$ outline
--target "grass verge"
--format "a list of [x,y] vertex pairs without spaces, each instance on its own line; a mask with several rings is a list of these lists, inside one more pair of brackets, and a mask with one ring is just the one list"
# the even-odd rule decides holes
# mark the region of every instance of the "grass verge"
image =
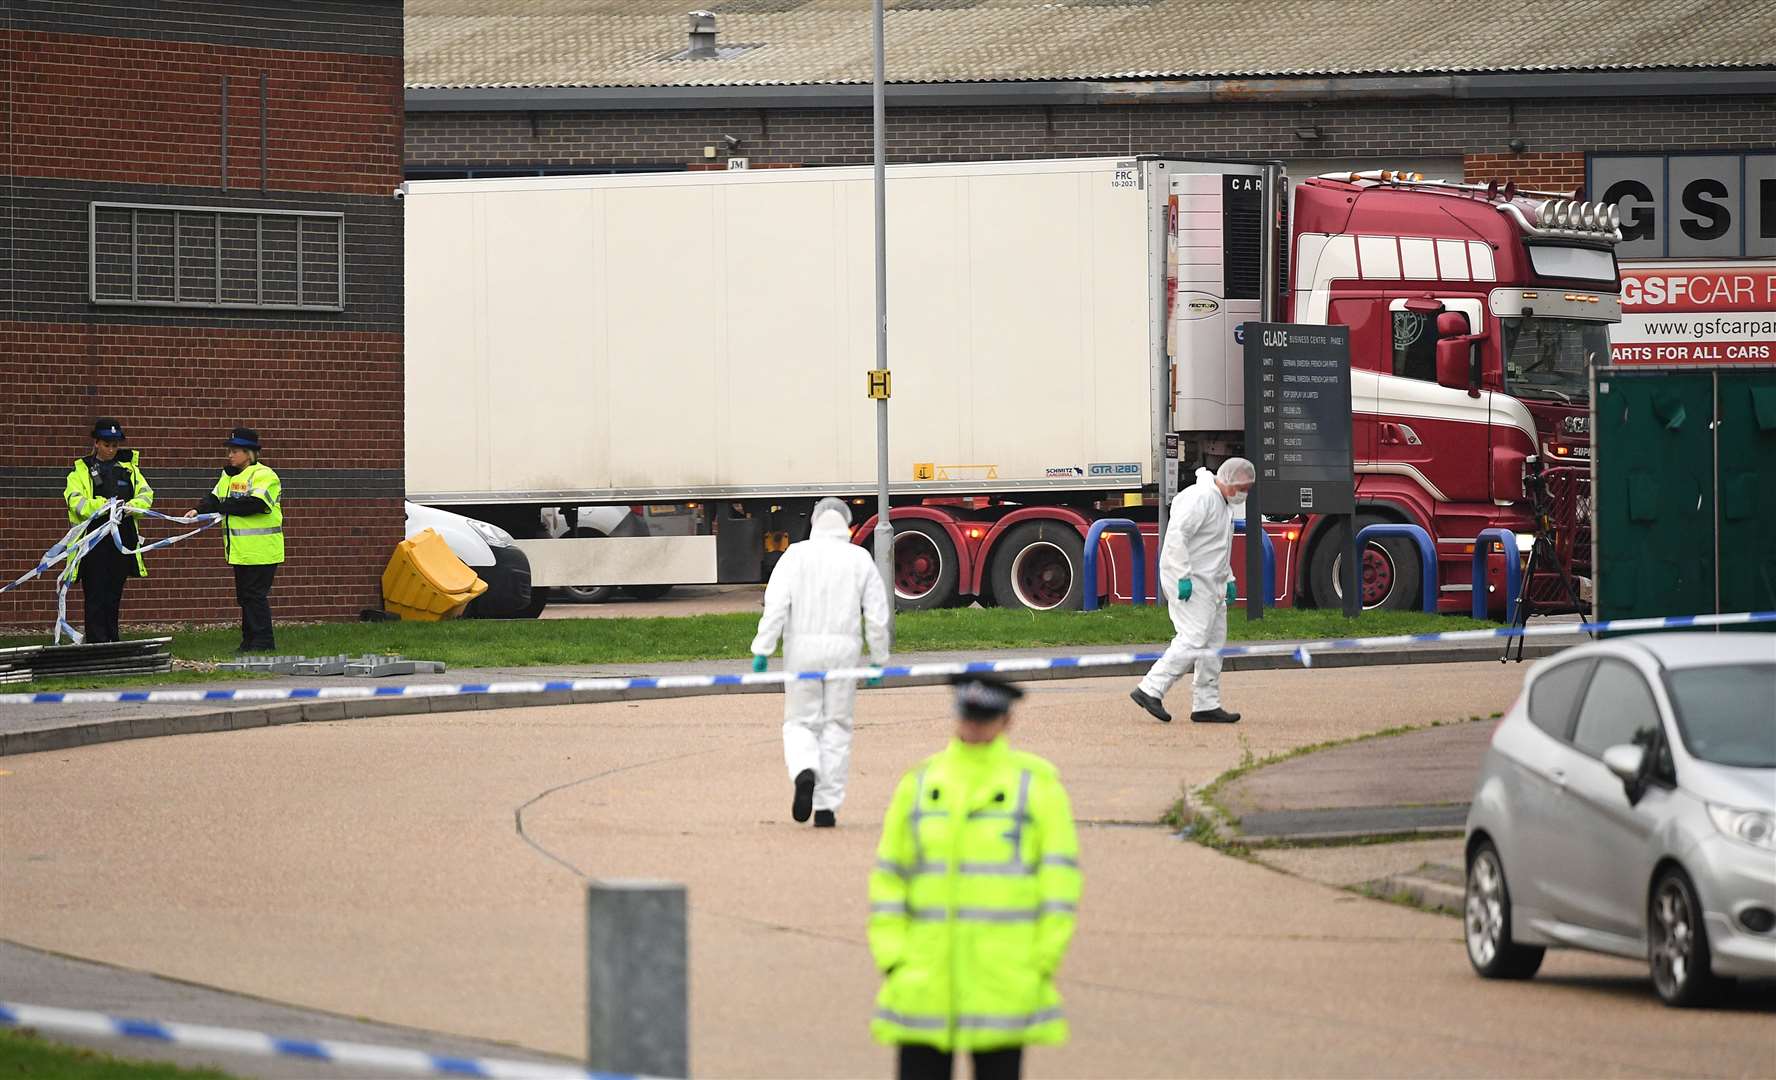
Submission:
[[91,1050],[66,1047],[45,1041],[29,1030],[2,1029],[0,1033],[0,1078],[29,1077],[33,1080],[231,1080],[231,1074],[211,1069],[188,1069],[168,1064],[126,1061]]
[[1194,791],[1185,789],[1161,817],[1161,823],[1177,831],[1189,830],[1185,835],[1201,844],[1238,857],[1249,857],[1255,848],[1271,849],[1310,846],[1352,846],[1428,838],[1424,835],[1391,834],[1344,839],[1337,842],[1249,841],[1237,835],[1239,820],[1220,800],[1220,796],[1229,784],[1258,769],[1324,750],[1418,731],[1499,718],[1496,712],[1485,718],[1475,715],[1463,720],[1435,720],[1427,724],[1400,725],[1360,735],[1304,745],[1257,760],[1241,733],[1242,757],[1240,763]]

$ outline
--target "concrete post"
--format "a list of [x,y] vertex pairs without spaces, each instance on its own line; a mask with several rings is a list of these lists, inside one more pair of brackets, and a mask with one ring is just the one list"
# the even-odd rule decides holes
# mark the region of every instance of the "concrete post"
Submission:
[[688,1077],[688,986],[686,889],[679,883],[638,880],[592,881],[587,885],[588,1064],[592,1070],[669,1077]]

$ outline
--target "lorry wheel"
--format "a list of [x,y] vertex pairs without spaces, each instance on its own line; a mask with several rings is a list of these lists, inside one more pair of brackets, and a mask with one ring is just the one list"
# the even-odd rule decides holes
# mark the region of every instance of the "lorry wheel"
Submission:
[[1019,525],[1008,531],[994,560],[992,572],[993,594],[999,607],[1035,610],[1080,610],[1083,606],[1084,584],[1083,578],[1084,542],[1077,530],[1061,522],[1035,521]]
[[639,585],[623,587],[622,592],[624,596],[637,601],[654,601],[662,599],[671,593],[675,586],[670,584],[657,584],[655,585]]
[[893,572],[896,609],[902,610],[926,610],[952,605],[956,596],[959,568],[954,546],[945,530],[936,523],[919,520],[894,522],[893,557]]
[[[1417,549],[1411,540],[1400,538],[1376,538],[1365,544],[1359,571],[1364,610],[1413,610],[1419,607],[1423,575]],[[1346,524],[1338,523],[1327,527],[1316,543],[1309,565],[1309,592],[1317,608],[1336,609],[1342,606],[1342,554],[1350,536]],[[1376,514],[1357,515],[1357,529],[1383,521]]]

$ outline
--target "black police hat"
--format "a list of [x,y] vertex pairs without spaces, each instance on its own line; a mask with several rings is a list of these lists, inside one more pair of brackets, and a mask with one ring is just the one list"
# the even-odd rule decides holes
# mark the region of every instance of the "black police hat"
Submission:
[[238,426],[232,429],[231,436],[226,440],[225,445],[231,447],[238,447],[256,451],[260,449],[259,437],[257,431],[249,427]]
[[124,441],[126,437],[118,420],[113,417],[101,417],[95,420],[91,434],[91,438],[112,441]]
[[1015,685],[990,675],[974,674],[951,675],[950,682],[955,688],[957,705],[964,720],[992,721],[1007,713],[1015,701],[1024,696],[1024,692]]

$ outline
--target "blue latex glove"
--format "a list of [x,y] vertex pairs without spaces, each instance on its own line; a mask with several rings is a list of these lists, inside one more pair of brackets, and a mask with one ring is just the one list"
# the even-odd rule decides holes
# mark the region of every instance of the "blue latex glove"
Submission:
[[1236,603],[1237,598],[1237,587],[1235,582],[1230,580],[1227,584],[1226,589],[1226,599],[1229,605]]
[[768,662],[768,657],[763,655],[754,655],[752,663],[752,670],[756,673],[762,673],[766,671]]
[[1187,601],[1191,598],[1193,586],[1192,580],[1188,577],[1179,579],[1177,587],[1177,598],[1181,601]]

